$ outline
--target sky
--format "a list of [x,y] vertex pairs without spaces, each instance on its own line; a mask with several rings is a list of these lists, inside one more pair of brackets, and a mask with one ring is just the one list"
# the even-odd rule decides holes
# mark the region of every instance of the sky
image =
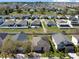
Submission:
[[0,0],[0,2],[40,2],[38,1],[45,2],[79,2],[79,0]]

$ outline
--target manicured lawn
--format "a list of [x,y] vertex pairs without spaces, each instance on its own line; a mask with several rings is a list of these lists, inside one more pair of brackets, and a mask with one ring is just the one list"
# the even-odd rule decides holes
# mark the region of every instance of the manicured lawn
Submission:
[[60,29],[59,30],[57,26],[53,26],[51,27],[47,27],[47,31],[50,32],[61,32]]
[[51,26],[53,27],[47,27],[48,32],[63,32],[63,31],[67,33],[72,33],[76,32],[76,29],[60,29],[56,26]]
[[34,29],[30,29],[32,28],[28,29],[0,29],[0,32],[19,32],[24,31],[22,32],[32,33],[32,32],[36,33],[43,32],[43,29],[42,28]]
[[76,29],[59,29],[62,31],[60,32],[65,31],[67,33],[72,33],[76,32]]

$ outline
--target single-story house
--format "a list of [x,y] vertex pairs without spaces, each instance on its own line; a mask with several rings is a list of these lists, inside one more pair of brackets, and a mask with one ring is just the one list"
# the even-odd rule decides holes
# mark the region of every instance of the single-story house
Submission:
[[18,22],[16,21],[22,20],[22,15],[17,15],[15,16],[14,17],[15,21]]
[[78,17],[72,16],[70,16],[69,19],[70,20],[76,19]]
[[23,16],[22,19],[31,19],[30,15],[25,15],[27,16]]
[[61,20],[56,20],[57,27],[60,28],[72,28],[71,21],[69,20],[59,19]]
[[47,37],[37,36],[38,37],[33,37],[32,42],[32,46],[34,51],[36,52],[40,52],[49,51],[50,49],[50,45]]
[[70,52],[74,52],[74,46],[72,42],[71,43],[70,39],[67,38],[64,34],[60,33],[55,33],[57,34],[53,34],[52,37],[52,41],[54,44],[56,49],[60,51],[65,51],[65,49],[67,49],[69,53]]
[[15,34],[12,38],[13,41],[17,41],[15,40],[20,41],[26,41],[28,38],[27,34],[23,32],[18,32],[20,33]]
[[30,25],[31,23],[31,28],[38,28],[42,26],[41,23],[40,19],[36,19],[32,21],[31,21]]
[[67,17],[65,16],[57,16],[58,19],[67,19]]
[[32,15],[32,19],[39,19],[39,16],[37,15]]
[[40,18],[43,19],[48,19],[48,16],[46,15],[41,15]]
[[4,15],[4,20],[7,21],[11,20],[14,21],[15,21],[15,20],[14,16],[12,16],[6,15],[5,17]]
[[51,20],[46,20],[47,27],[48,26],[56,26],[56,25],[55,21]]
[[2,25],[1,23],[1,26],[13,27],[15,25],[15,21],[11,20],[7,20],[9,21],[5,21]]
[[78,44],[79,46],[79,35],[72,35],[72,43],[77,46]]
[[26,20],[20,20],[16,22],[15,26],[19,27],[24,26],[28,26],[28,21]]
[[79,26],[79,19],[77,17],[73,17],[69,19],[71,22],[72,27],[74,28],[78,28]]

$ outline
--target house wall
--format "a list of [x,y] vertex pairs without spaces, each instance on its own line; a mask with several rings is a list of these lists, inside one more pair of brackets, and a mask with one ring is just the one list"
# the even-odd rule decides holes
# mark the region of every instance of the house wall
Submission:
[[76,39],[73,35],[72,37],[72,42],[74,45],[78,45],[78,44],[77,37]]

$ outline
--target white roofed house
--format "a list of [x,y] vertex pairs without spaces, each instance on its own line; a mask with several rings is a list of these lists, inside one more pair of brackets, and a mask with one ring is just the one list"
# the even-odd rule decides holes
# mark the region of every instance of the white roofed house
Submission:
[[58,19],[60,20],[56,20],[56,23],[58,28],[72,28],[71,21],[70,20]]
[[56,49],[60,51],[65,51],[66,48],[68,50],[66,51],[73,53],[71,52],[75,52],[73,43],[63,34],[59,33],[57,34],[53,34],[52,37],[52,41],[54,44]]
[[42,52],[47,51],[45,52],[50,51],[50,45],[47,37],[37,36],[38,37],[33,37],[32,41],[32,45],[33,49],[32,47],[33,51],[41,53]]

